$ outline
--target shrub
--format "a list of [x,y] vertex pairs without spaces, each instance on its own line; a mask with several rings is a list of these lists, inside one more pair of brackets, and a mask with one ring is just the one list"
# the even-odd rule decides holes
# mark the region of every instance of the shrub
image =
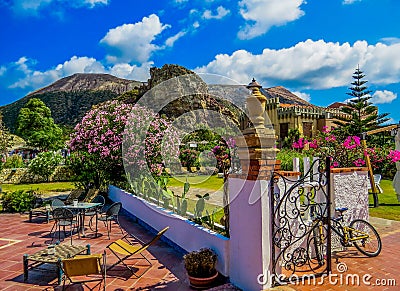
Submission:
[[[126,104],[114,100],[106,102],[88,112],[76,126],[71,136],[70,146],[72,153],[72,157],[68,163],[78,179],[94,179],[91,181],[96,188],[106,189],[109,183],[118,184],[126,182],[126,177],[123,163],[130,168],[130,173],[139,175],[147,166],[154,176],[161,175],[163,168],[163,157],[161,153],[161,144],[165,141],[163,151],[169,152],[168,148],[177,143],[164,138],[169,123],[150,110],[143,107]],[[150,126],[144,133],[143,128],[148,122]],[[124,153],[121,152],[124,141]]]
[[46,179],[46,181],[49,181],[49,178],[54,171],[55,169],[60,163],[63,159],[62,156],[54,152],[41,152],[32,160],[31,161],[29,165],[29,171],[34,174],[42,177]]
[[[337,135],[335,131],[330,131],[326,129],[319,133],[312,140],[308,140],[301,138],[293,143],[292,147],[299,152],[310,157],[317,156],[325,160],[326,157],[331,157],[331,167],[337,168],[340,167],[365,167],[366,165],[364,149],[358,136],[349,136],[342,138]],[[372,168],[375,173],[380,173],[384,175],[388,178],[392,178],[395,172],[395,163],[400,160],[400,151],[390,149],[389,145],[386,145],[380,148],[377,147],[367,148],[366,151],[370,158]]]
[[21,168],[25,167],[25,164],[21,156],[17,154],[14,154],[8,157],[7,158],[3,166],[3,168]]
[[189,168],[192,167],[199,167],[200,165],[199,160],[199,156],[200,152],[194,149],[188,148],[184,149],[183,148],[180,152],[180,159],[182,166]]
[[293,171],[293,159],[297,157],[300,159],[300,166],[302,169],[303,161],[303,157],[306,157],[307,155],[303,153],[293,150],[287,149],[283,149],[277,153],[276,159],[281,161],[281,170],[286,171]]
[[12,212],[19,212],[19,213],[27,211],[30,209],[34,202],[37,197],[37,195],[34,190],[27,190],[29,191],[21,190],[16,190],[18,191],[10,192],[6,192],[2,193],[3,207],[3,211]]

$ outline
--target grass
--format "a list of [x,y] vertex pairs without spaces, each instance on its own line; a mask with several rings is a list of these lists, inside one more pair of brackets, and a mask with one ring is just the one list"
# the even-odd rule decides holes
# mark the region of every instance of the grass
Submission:
[[70,191],[76,188],[73,182],[50,182],[52,183],[48,183],[26,184],[3,184],[1,185],[3,193],[4,192],[11,192],[19,190],[36,190],[40,193],[44,195],[49,194],[52,192],[63,192]]
[[[180,176],[176,178],[172,178],[169,180],[168,187],[183,187],[183,185],[186,180],[187,179],[190,184],[190,188],[199,188],[206,189],[212,191],[222,190],[223,182],[223,178],[218,178],[217,175],[207,176],[197,175],[195,176]],[[220,224],[220,220],[224,215],[222,207],[211,204],[206,201],[205,208],[203,214],[206,215],[206,209],[211,216],[213,211],[218,210],[215,214],[215,222]],[[188,198],[188,211],[193,213],[197,200],[195,200]]]
[[216,190],[220,190],[223,185],[223,178],[219,178],[215,175],[209,176],[195,175],[197,176],[179,176],[177,180],[177,178],[171,178],[169,181],[168,186],[175,187],[183,187],[183,185],[187,178],[191,188],[201,188],[208,189],[216,191]]
[[[370,208],[369,211],[371,216],[400,221],[400,203],[397,199],[397,195],[392,185],[392,180],[383,180],[379,183],[383,190],[384,193],[378,194],[379,203],[379,207],[375,208]],[[369,195],[369,202],[371,206],[373,204],[372,195]]]

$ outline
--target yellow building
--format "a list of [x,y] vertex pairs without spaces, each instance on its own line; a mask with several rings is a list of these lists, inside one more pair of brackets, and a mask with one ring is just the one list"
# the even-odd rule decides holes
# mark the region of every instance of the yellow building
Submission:
[[286,136],[287,136],[290,129],[298,129],[302,136],[310,138],[314,136],[317,132],[322,130],[324,126],[330,128],[334,125],[333,122],[335,116],[342,115],[340,108],[327,108],[316,106],[290,92],[290,91],[281,86],[266,88],[260,88],[260,92],[267,98],[266,105],[266,111],[275,130],[278,140],[279,146]]

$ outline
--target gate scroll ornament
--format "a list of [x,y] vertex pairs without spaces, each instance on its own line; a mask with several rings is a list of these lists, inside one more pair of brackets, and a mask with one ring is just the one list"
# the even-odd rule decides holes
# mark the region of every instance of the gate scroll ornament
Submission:
[[272,231],[272,261],[273,265],[272,272],[273,286],[289,282],[300,281],[306,278],[321,276],[330,272],[331,268],[331,244],[330,229],[330,222],[327,218],[331,216],[330,209],[330,157],[326,161],[315,160],[308,171],[301,178],[286,177],[284,172],[273,172],[270,185],[271,189]]

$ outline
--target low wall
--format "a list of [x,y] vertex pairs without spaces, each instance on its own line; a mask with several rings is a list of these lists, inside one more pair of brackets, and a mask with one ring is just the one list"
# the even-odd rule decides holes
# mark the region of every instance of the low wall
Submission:
[[[0,170],[0,182],[6,184],[14,184],[27,183],[25,184],[47,182],[43,177],[30,173],[28,168],[16,168],[12,169],[8,168]],[[71,171],[64,166],[58,166],[50,177],[49,180],[53,182],[65,181],[69,181],[71,179],[72,175]]]
[[166,211],[162,208],[143,199],[114,186],[109,186],[109,198],[115,202],[121,202],[125,210],[131,214],[144,222],[156,230],[160,230],[168,225],[171,228],[164,234],[168,239],[181,248],[188,252],[202,248],[208,247],[214,250],[218,257],[217,266],[218,271],[225,276],[229,276],[229,239],[219,234],[192,222],[170,211]]

